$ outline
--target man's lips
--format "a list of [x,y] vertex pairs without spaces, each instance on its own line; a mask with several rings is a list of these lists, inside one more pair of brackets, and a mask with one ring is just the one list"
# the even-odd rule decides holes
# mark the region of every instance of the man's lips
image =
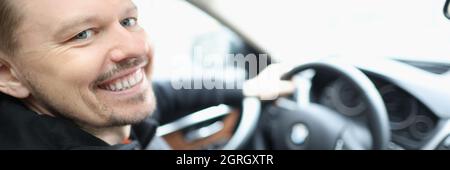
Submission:
[[149,60],[144,58],[141,59],[137,58],[133,60],[128,60],[127,63],[122,63],[123,67],[129,67],[125,65],[129,65],[131,64],[136,65],[135,67],[123,70],[118,73],[114,74],[114,75],[96,82],[95,83],[94,87],[110,91],[122,91],[133,87],[140,83],[145,77],[147,72],[146,70],[149,65]]
[[109,81],[98,86],[100,88],[104,90],[113,91],[121,91],[129,89],[135,86],[141,82],[144,78],[145,75],[144,74],[143,69],[139,69],[127,75],[117,78],[111,81]]

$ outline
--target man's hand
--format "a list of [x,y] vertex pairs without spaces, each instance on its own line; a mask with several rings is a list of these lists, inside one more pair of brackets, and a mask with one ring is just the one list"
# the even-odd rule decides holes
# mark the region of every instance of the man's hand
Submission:
[[283,74],[289,71],[292,67],[286,65],[278,64],[271,64],[265,69],[256,77],[247,81],[243,85],[243,90],[244,96],[249,97],[257,97],[263,100],[273,100],[281,96],[293,93],[295,90],[295,86],[293,82],[289,81],[285,81],[280,79]]

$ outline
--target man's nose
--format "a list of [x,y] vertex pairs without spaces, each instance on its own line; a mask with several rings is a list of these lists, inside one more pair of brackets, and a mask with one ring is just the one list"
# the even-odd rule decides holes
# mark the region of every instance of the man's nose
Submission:
[[138,57],[145,55],[147,49],[145,39],[137,34],[139,33],[133,32],[123,27],[119,24],[117,24],[119,25],[112,29],[110,33],[112,38],[111,39],[113,45],[109,52],[109,57],[111,61],[116,62],[116,63],[129,58]]

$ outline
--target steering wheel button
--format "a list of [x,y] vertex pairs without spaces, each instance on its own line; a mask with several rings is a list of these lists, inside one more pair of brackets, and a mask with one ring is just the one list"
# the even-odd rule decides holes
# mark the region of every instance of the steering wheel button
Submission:
[[298,123],[293,126],[292,129],[290,137],[292,142],[297,145],[301,145],[305,143],[306,140],[309,135],[309,131],[307,127],[303,124],[302,123]]

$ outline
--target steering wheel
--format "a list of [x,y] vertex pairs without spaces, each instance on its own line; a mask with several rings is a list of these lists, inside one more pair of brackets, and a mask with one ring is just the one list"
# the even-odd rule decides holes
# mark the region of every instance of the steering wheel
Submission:
[[[352,83],[361,93],[368,104],[367,121],[356,121],[319,104],[309,102],[309,88],[304,88],[311,84],[310,79],[297,84],[298,87],[297,94],[303,98],[296,101],[290,100],[284,97],[280,97],[273,105],[266,110],[272,117],[266,122],[271,126],[272,141],[276,149],[386,149],[390,138],[390,131],[388,118],[386,108],[380,95],[370,80],[359,70],[352,66],[332,60],[327,61],[313,62],[300,65],[295,68],[281,78],[288,81],[296,75],[306,70],[315,69],[326,70],[337,74],[343,77]],[[261,101],[255,97],[247,97],[243,100],[241,117],[234,133],[222,149],[227,150],[234,150],[242,148],[252,135],[256,128],[261,115]],[[189,115],[174,122],[159,127],[157,131],[157,136],[162,136],[192,126],[216,119],[231,112],[231,108],[225,105],[218,105]],[[197,135],[199,138],[207,136],[217,131],[209,131],[207,134]]]
[[356,68],[345,63],[335,60],[327,60],[323,61],[311,62],[297,66],[281,78],[284,80],[290,80],[301,74],[310,71],[326,71],[337,75],[349,82],[360,92],[362,100],[366,100],[367,110],[363,116],[365,119],[357,119],[351,118],[328,108],[323,105],[310,102],[311,82],[312,76],[308,77],[304,75],[299,81],[294,81],[297,87],[296,95],[296,99],[282,97],[273,103],[267,110],[271,116],[268,120],[273,124],[269,130],[272,138],[273,144],[275,149],[361,149],[385,149],[390,139],[390,131],[388,118],[386,108],[382,99],[376,88],[366,75]]

